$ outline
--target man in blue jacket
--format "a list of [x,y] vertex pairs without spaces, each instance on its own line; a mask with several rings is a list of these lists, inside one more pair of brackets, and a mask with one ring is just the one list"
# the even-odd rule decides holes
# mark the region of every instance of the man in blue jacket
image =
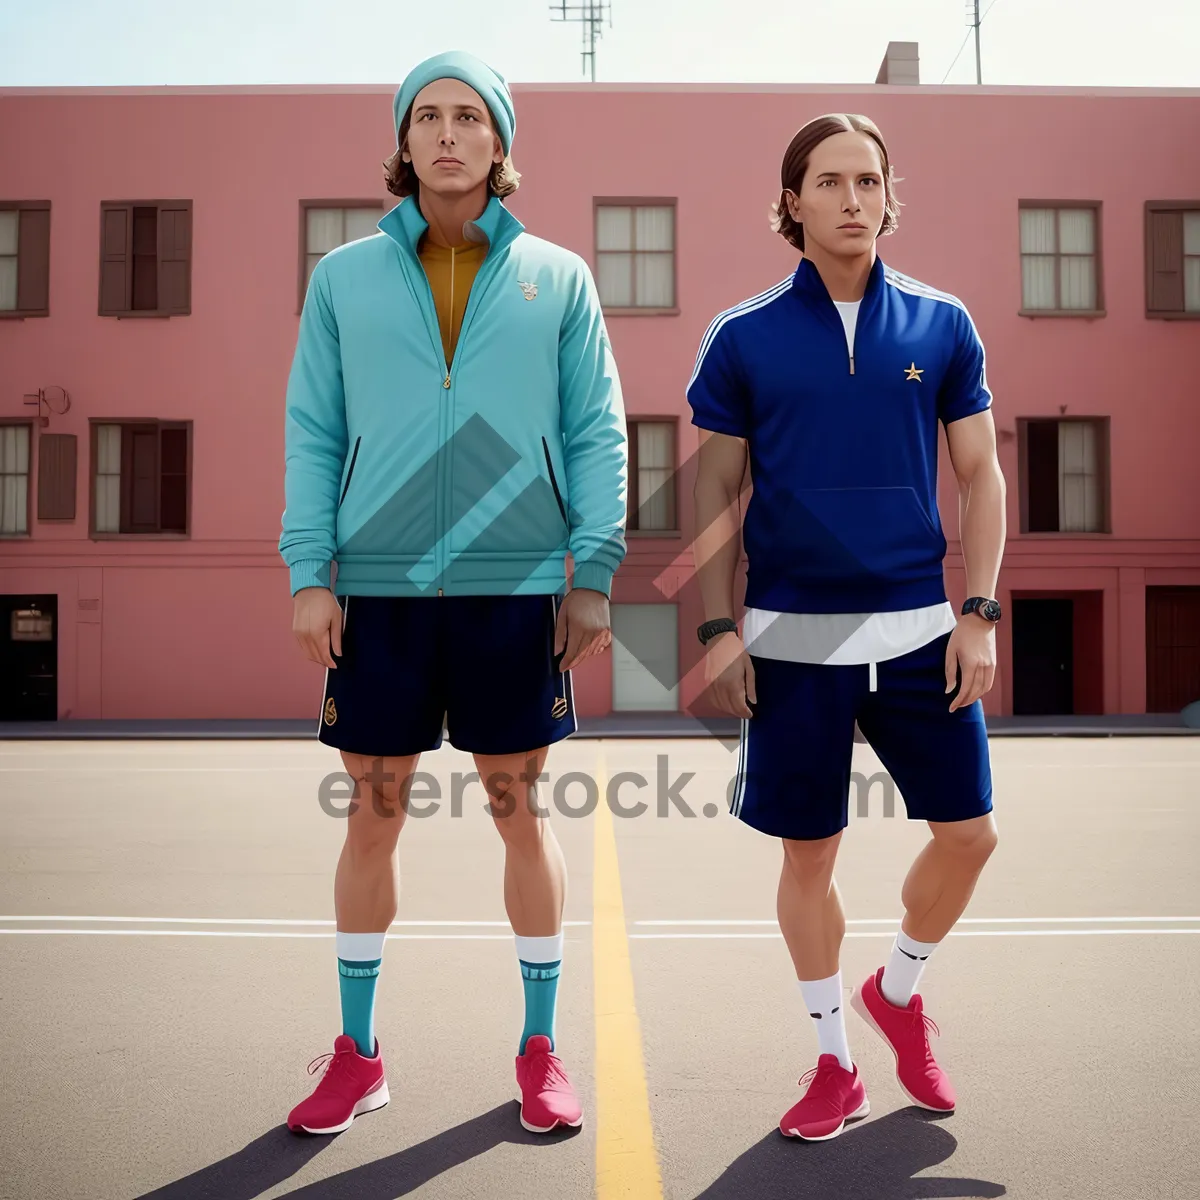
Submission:
[[[536,791],[550,745],[576,730],[570,670],[610,644],[609,597],[612,578],[625,553],[626,427],[619,380],[590,269],[578,255],[528,234],[502,202],[520,182],[509,155],[516,119],[504,77],[473,56],[453,51],[419,64],[393,99],[397,150],[385,165],[387,186],[402,199],[379,223],[380,233],[331,251],[312,270],[287,392],[285,509],[279,550],[290,570],[295,634],[309,658],[327,667],[318,738],[338,750],[356,785],[334,887],[343,1030],[315,1091],[288,1116],[291,1129],[330,1134],[389,1101],[382,1057],[374,1030],[375,989],[387,930],[397,914],[397,844],[419,755],[440,746],[444,728],[454,746],[472,752],[505,848],[504,894],[523,982],[526,1015],[515,1061],[523,1125],[534,1132],[582,1123],[580,1104],[555,1049],[555,1007],[563,947],[564,861]],[[573,560],[573,587],[566,591],[565,558]]]
[[[924,964],[961,915],[996,841],[987,737],[980,698],[993,685],[998,604],[994,598],[1005,537],[1005,484],[998,464],[982,343],[961,301],[883,265],[875,239],[894,230],[898,213],[888,152],[877,127],[864,117],[835,114],[812,120],[796,134],[784,158],[775,229],[804,255],[795,272],[772,288],[718,315],[703,338],[687,394],[701,440],[696,486],[697,562],[705,612],[706,677],[719,706],[743,718],[738,773],[730,804],[734,816],[784,844],[777,914],[819,1042],[818,1065],[800,1081],[809,1088],[779,1123],[784,1135],[824,1141],[870,1109],[847,1045],[839,954],[846,923],[832,870],[847,816],[856,725],[904,797],[908,818],[927,821],[933,836],[903,882],[904,917],[889,959],[856,990],[852,1003],[894,1052],[899,1085],[912,1102],[938,1112],[954,1110],[955,1092],[930,1051],[927,1016],[916,988]],[[943,581],[944,540],[937,502],[938,424],[943,425],[960,495],[960,531],[968,598],[959,614],[949,605]],[[743,526],[748,563],[743,641],[733,618],[740,529],[738,497],[748,462],[754,486]]]

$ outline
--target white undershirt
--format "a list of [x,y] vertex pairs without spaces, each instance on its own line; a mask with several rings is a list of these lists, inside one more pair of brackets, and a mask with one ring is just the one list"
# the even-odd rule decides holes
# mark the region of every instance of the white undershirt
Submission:
[[[871,684],[874,689],[874,664],[910,653],[952,630],[958,621],[949,601],[935,605],[892,612],[852,614],[783,613],[753,608],[746,609],[743,637],[748,652],[760,657],[821,664],[872,664]],[[853,358],[854,336],[861,302],[834,302],[846,332],[848,348]]]

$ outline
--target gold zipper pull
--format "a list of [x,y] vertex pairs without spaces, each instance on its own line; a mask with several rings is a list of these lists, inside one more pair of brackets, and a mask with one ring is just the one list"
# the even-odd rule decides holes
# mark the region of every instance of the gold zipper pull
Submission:
[[438,592],[438,596],[441,597],[444,595],[443,589],[439,587]]
[[445,376],[443,383],[443,388],[448,390],[451,386],[451,376],[449,372]]
[[855,374],[854,358],[852,356],[850,359],[850,374],[853,375]]

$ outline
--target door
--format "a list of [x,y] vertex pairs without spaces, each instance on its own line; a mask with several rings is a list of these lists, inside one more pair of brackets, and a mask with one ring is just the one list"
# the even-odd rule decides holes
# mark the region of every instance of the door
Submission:
[[0,595],[0,721],[57,720],[57,597],[53,595]]
[[613,711],[679,711],[679,694],[677,605],[670,603],[616,604],[611,605],[613,685]]
[[1200,587],[1147,587],[1146,593],[1147,683],[1147,713],[1178,713],[1189,704],[1200,699]]
[[1013,715],[1061,715],[1074,713],[1073,602],[1070,598],[1024,598],[1013,600]]

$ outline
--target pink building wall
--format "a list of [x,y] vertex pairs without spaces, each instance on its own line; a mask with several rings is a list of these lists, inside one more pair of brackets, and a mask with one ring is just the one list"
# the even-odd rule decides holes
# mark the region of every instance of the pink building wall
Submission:
[[[893,87],[516,86],[518,125],[513,157],[524,181],[509,205],[531,231],[594,259],[593,197],[675,197],[679,315],[609,318],[629,416],[678,416],[680,463],[697,445],[683,393],[702,333],[715,313],[777,282],[794,266],[794,253],[767,227],[783,148],[801,123],[826,110],[867,112],[888,137],[903,206],[898,233],[880,243],[885,262],[964,299],[984,339],[1009,497],[1009,537],[999,592],[1101,591],[1103,711],[1131,714],[1146,709],[1145,588],[1157,585],[1200,586],[1200,493],[1195,476],[1200,323],[1146,319],[1144,202],[1200,197],[1200,93]],[[392,147],[390,87],[219,89],[0,89],[0,199],[51,200],[50,317],[0,321],[0,420],[31,415],[21,397],[51,384],[67,388],[73,405],[48,431],[79,435],[77,520],[41,524],[31,508],[29,537],[0,540],[0,592],[59,594],[59,717],[316,717],[324,671],[301,657],[290,632],[291,602],[276,546],[282,502],[284,384],[296,336],[300,200],[387,197],[379,166]],[[191,536],[89,540],[88,419],[175,418],[194,422]],[[100,201],[179,197],[193,201],[192,314],[168,319],[118,319],[97,316]],[[1111,417],[1111,534],[1020,534],[1015,419],[1060,415]],[[1099,319],[1022,317],[1017,200],[1099,200],[1105,316]],[[681,586],[690,573],[690,478],[680,479],[681,534],[673,538],[632,536],[613,602],[658,602]],[[949,543],[947,578],[952,600],[964,598],[954,479],[943,455],[940,505]],[[585,716],[610,710],[612,670],[607,656],[576,671],[576,697]],[[985,711],[1011,713],[1012,621],[999,625],[1000,672]],[[688,600],[679,616],[681,664],[693,663],[698,612]],[[695,670],[681,682],[681,707],[689,708],[702,683]]]

